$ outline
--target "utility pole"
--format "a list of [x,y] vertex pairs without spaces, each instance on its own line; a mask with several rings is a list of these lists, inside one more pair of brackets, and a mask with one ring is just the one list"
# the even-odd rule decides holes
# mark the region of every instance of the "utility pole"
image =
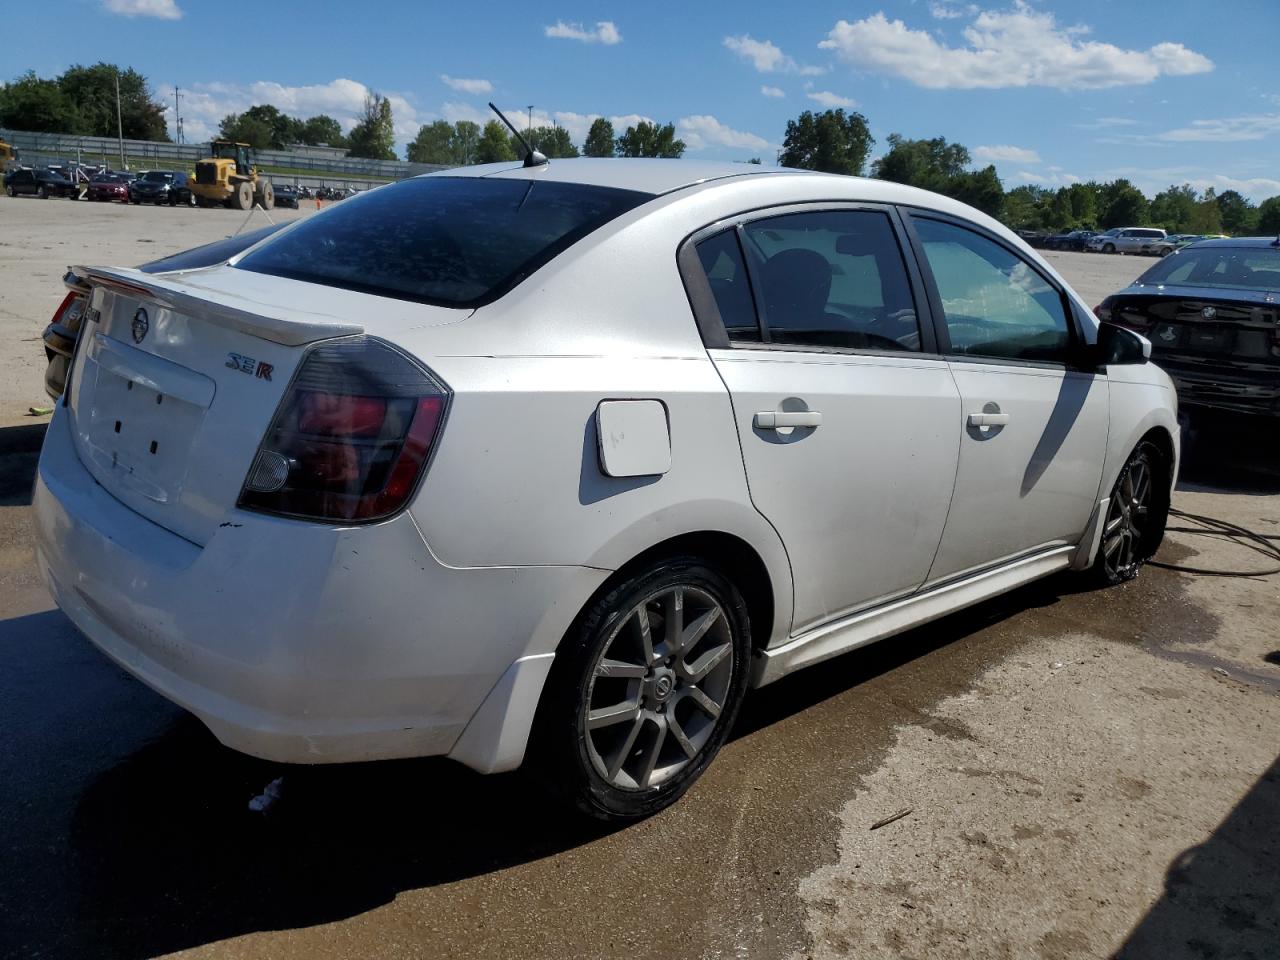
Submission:
[[121,168],[122,170],[126,168],[123,140],[122,125],[122,116],[119,83],[119,69],[117,68],[115,72],[115,87],[117,114],[118,140]]
[[528,105],[528,129],[532,131],[532,110],[534,109],[534,105]]
[[178,143],[182,144],[182,126],[179,102],[181,95],[179,91],[179,87],[175,84],[174,89],[175,111],[175,135]]

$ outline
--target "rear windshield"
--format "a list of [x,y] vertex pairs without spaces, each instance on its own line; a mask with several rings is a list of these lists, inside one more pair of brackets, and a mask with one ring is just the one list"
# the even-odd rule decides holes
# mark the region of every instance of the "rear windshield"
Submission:
[[452,307],[474,307],[493,301],[586,234],[649,199],[650,194],[586,185],[514,179],[428,177],[401,181],[346,201],[304,222],[244,257],[235,265],[241,269],[396,298]]
[[1162,259],[1138,279],[1137,283],[1147,285],[1169,284],[1208,287],[1222,287],[1264,290],[1280,290],[1280,248],[1268,247],[1188,247]]

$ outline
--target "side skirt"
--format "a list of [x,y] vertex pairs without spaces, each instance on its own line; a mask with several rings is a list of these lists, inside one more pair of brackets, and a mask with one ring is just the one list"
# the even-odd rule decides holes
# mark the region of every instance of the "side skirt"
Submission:
[[775,681],[792,672],[941,617],[1071,566],[1080,546],[1067,544],[961,580],[823,625],[758,655],[753,671],[752,686],[759,687]]

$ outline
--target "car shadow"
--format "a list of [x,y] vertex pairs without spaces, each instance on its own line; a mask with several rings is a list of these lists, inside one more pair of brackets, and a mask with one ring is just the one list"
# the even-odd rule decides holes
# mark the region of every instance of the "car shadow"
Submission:
[[28,424],[0,427],[0,506],[23,506],[31,503],[35,476],[40,452],[48,422],[41,421]]
[[1222,493],[1240,493],[1264,495],[1280,493],[1280,419],[1238,414],[1203,413],[1192,417],[1189,428],[1183,430],[1183,448],[1178,490],[1189,492]]
[[1205,842],[1181,852],[1168,867],[1163,895],[1135,926],[1115,955],[1119,960],[1200,960],[1211,957],[1280,957],[1280,817],[1280,758],[1277,759]]
[[[585,818],[554,802],[526,772],[484,777],[443,759],[286,768],[223,748],[196,719],[167,703],[102,659],[57,611],[0,622],[0,654],[19,637],[63,638],[22,653],[31,662],[23,680],[0,672],[0,703],[8,703],[12,776],[0,812],[27,853],[0,875],[0,907],[6,906],[19,949],[46,956],[150,957],[254,932],[306,927],[356,916],[392,901],[403,891],[445,884],[546,858],[601,839],[617,829]],[[733,736],[740,740],[1030,608],[1050,606],[1077,588],[1077,577],[1044,581],[880,644],[835,658],[822,670],[802,671],[749,696]],[[77,691],[62,723],[46,721],[53,677]],[[250,812],[247,802],[281,776],[280,799],[264,814]],[[20,685],[26,694],[8,697]]]

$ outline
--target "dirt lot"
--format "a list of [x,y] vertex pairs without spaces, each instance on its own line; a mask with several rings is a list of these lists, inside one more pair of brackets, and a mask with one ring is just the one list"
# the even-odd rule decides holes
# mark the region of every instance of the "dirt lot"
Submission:
[[[176,952],[199,957],[1010,957],[1259,958],[1280,956],[1280,578],[1206,578],[1153,567],[1122,589],[1091,591],[1076,577],[1057,577],[778,683],[750,698],[735,737],[704,779],[676,808],[626,830],[608,831],[550,807],[520,773],[485,779],[436,760],[287,772],[284,799],[268,818],[248,813],[246,802],[281,770],[224,750],[193,720],[110,665],[54,610],[33,569],[28,503],[44,421],[20,415],[41,398],[38,334],[60,297],[57,279],[67,262],[135,262],[233,232],[243,214],[0,200],[0,641],[0,956],[141,958]],[[1274,435],[1210,424],[1187,461],[1175,506],[1280,535],[1280,447]],[[1051,258],[1092,304],[1125,283],[1150,261],[1059,253]],[[1266,560],[1226,540],[1180,532],[1169,535],[1161,561],[1257,570]],[[878,830],[871,825],[905,809],[911,812]]]

